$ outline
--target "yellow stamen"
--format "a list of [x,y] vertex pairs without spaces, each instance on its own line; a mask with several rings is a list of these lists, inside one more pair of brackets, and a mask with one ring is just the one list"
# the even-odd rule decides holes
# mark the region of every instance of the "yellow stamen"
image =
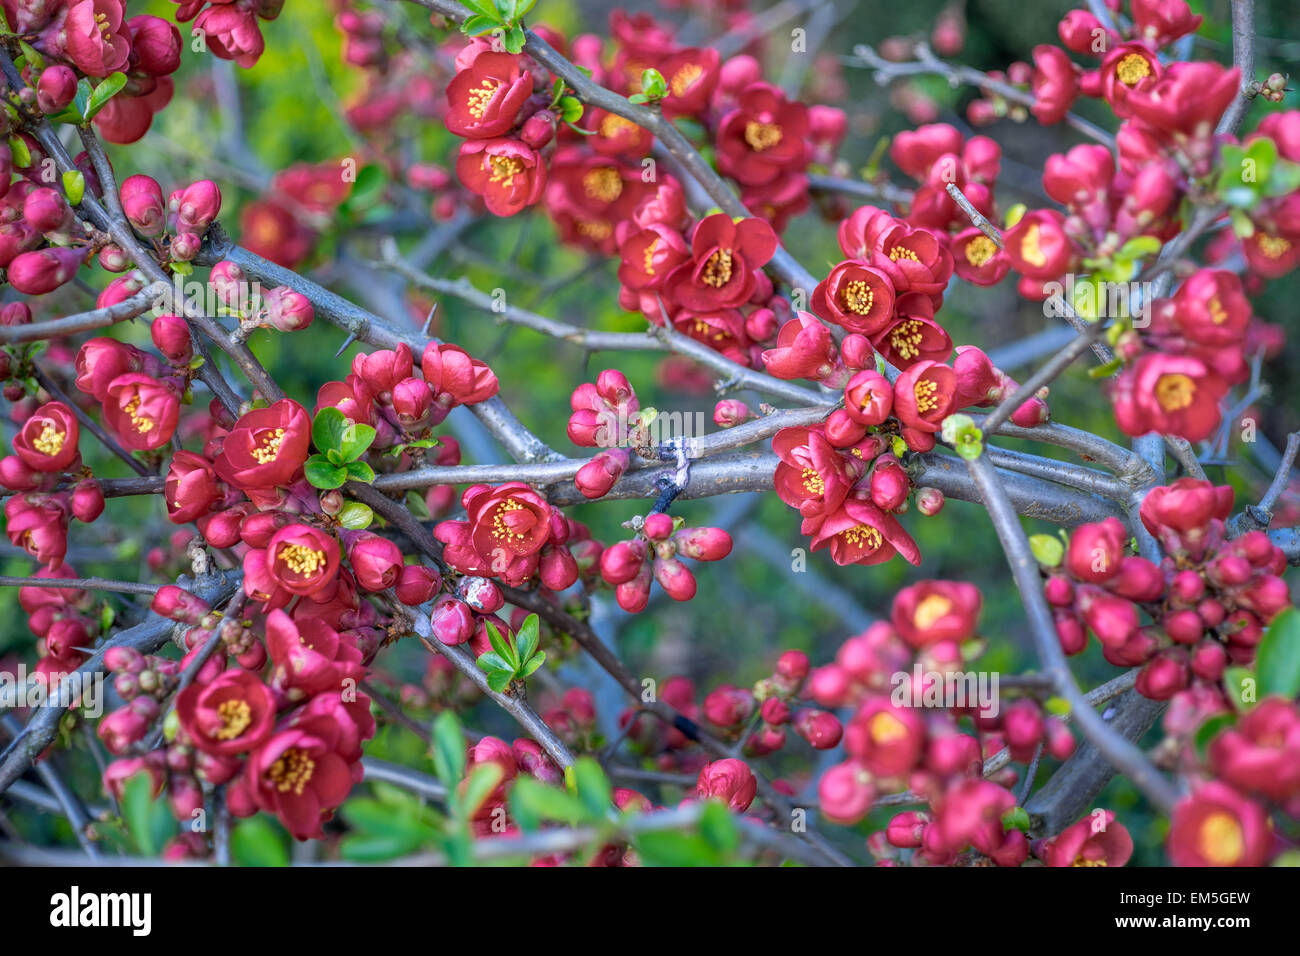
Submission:
[[216,740],[231,740],[239,737],[252,722],[251,709],[248,703],[241,699],[224,700],[217,708],[217,713],[222,722],[222,728],[215,733]]
[[45,455],[53,457],[59,454],[66,440],[66,433],[57,429],[53,422],[46,420],[43,425],[41,433],[32,443],[35,449]]
[[299,748],[291,748],[273,763],[269,771],[269,776],[279,792],[283,793],[292,790],[295,795],[301,795],[313,775],[315,764],[307,752]]
[[267,432],[261,439],[260,446],[252,450],[251,455],[259,464],[267,464],[276,460],[286,431],[282,428],[276,428]]
[[1185,375],[1178,373],[1161,376],[1157,382],[1155,391],[1158,403],[1167,412],[1179,411],[1190,406],[1193,402],[1196,390],[1196,386],[1192,379]]
[[490,78],[484,80],[479,86],[472,89],[467,96],[467,103],[470,114],[476,119],[482,119],[492,98],[501,85],[499,81]]
[[874,302],[874,293],[864,280],[852,280],[845,286],[843,294],[844,305],[850,311],[859,315],[866,315],[870,313]]
[[608,203],[618,199],[624,189],[622,179],[617,170],[612,167],[603,167],[593,168],[583,176],[583,187],[588,197]]
[[930,627],[938,620],[950,612],[952,608],[952,602],[942,595],[932,594],[923,599],[916,607],[913,618],[915,626],[923,630]]
[[1121,59],[1115,68],[1115,73],[1118,79],[1128,87],[1132,87],[1151,74],[1150,66],[1146,58],[1137,53],[1130,53]]
[[759,152],[776,147],[782,141],[783,135],[781,127],[775,124],[750,121],[746,124],[743,136],[746,142],[754,151]]
[[1224,812],[1218,812],[1207,817],[1201,824],[1199,845],[1202,856],[1213,865],[1231,865],[1239,862],[1244,852],[1245,840],[1241,825],[1234,817]]
[[724,286],[732,279],[732,251],[720,249],[712,254],[706,263],[702,280],[708,285],[715,288],[720,288]]
[[277,556],[279,560],[283,562],[294,572],[304,577],[310,577],[326,565],[326,557],[323,551],[296,544],[287,544],[281,548]]
[[997,253],[997,247],[987,236],[981,235],[972,239],[964,248],[965,257],[971,266],[977,268],[989,261]]

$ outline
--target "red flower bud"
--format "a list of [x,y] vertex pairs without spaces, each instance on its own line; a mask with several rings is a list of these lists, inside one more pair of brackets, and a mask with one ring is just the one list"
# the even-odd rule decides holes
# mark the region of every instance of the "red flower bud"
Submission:
[[440,590],[442,579],[438,569],[423,565],[404,565],[395,586],[395,593],[400,601],[409,606],[418,606],[431,600]]
[[450,595],[446,595],[435,603],[431,616],[431,629],[434,636],[442,643],[448,645],[457,645],[465,643],[473,636],[476,622],[472,610],[462,601]]
[[625,471],[630,461],[630,454],[626,449],[617,448],[602,452],[583,465],[575,477],[575,483],[578,489],[586,498],[594,500],[607,494]]
[[72,512],[77,519],[84,523],[90,523],[96,520],[103,512],[105,505],[105,500],[99,482],[93,479],[85,479],[75,486],[71,499],[71,506]]
[[403,565],[403,557],[397,545],[387,539],[375,534],[364,533],[354,539],[348,550],[348,558],[360,586],[367,591],[380,591],[391,587],[398,581]]
[[165,206],[161,188],[155,180],[145,175],[133,175],[122,182],[119,192],[124,213],[136,232],[147,238],[158,236],[163,232],[165,225]]
[[179,316],[167,314],[156,317],[151,328],[151,336],[155,345],[168,361],[174,365],[180,366],[188,364],[193,356],[192,342],[188,325],[184,319]]
[[726,758],[708,764],[701,769],[697,781],[697,798],[702,799],[716,798],[723,800],[735,811],[742,812],[748,809],[757,794],[757,782],[753,773],[743,761],[735,758]]
[[795,715],[793,724],[795,731],[815,749],[822,750],[831,749],[839,743],[843,733],[842,727],[836,716],[826,711],[805,708],[798,711]]
[[19,292],[29,295],[42,295],[53,291],[72,279],[85,259],[86,250],[66,247],[51,247],[41,250],[21,253],[9,264],[7,276],[9,283]]
[[169,210],[175,215],[179,232],[201,235],[218,215],[220,211],[222,199],[220,191],[216,184],[209,180],[202,180],[172,194],[169,200]]

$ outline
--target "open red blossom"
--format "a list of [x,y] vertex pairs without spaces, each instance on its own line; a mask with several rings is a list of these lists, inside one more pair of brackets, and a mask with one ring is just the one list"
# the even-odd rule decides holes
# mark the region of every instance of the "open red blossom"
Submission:
[[956,273],[959,277],[976,285],[990,286],[1000,282],[1011,268],[1011,264],[1003,251],[986,235],[979,228],[971,227],[960,232],[953,237],[950,244]]
[[211,462],[201,455],[180,449],[172,458],[165,481],[164,492],[169,518],[173,523],[186,524],[206,514],[221,498],[222,488]]
[[653,221],[640,230],[632,232],[620,241],[619,252],[621,262],[618,271],[618,279],[626,288],[634,291],[655,290],[661,288],[669,273],[690,256],[690,251],[682,235],[675,229],[663,223]]
[[265,42],[253,7],[242,3],[230,3],[209,6],[201,11],[195,21],[194,30],[203,32],[214,55],[224,59],[232,60],[245,69],[255,66],[265,48]]
[[953,369],[934,361],[919,361],[907,368],[894,383],[893,410],[903,426],[923,432],[938,433],[943,421],[957,407],[956,396],[957,377]]
[[1044,44],[1033,47],[1032,56],[1034,67],[1031,79],[1031,85],[1035,100],[1031,109],[1036,119],[1044,125],[1052,125],[1062,120],[1079,94],[1079,70],[1060,47]]
[[521,108],[534,89],[532,75],[522,68],[523,58],[515,54],[479,49],[467,65],[458,64],[458,72],[446,87],[446,95],[449,106],[445,119],[447,130],[470,139],[490,139],[501,136],[511,130]]
[[773,449],[780,459],[774,474],[775,489],[783,502],[797,509],[805,519],[817,521],[838,509],[857,476],[850,476],[848,462],[826,439],[819,430],[798,427],[784,428],[773,437]]
[[1064,229],[1064,218],[1060,212],[1053,210],[1032,210],[1004,234],[1004,251],[1011,265],[1018,272],[1033,279],[1048,280],[1057,278],[1068,272],[1075,255],[1075,249]]
[[129,373],[115,378],[109,385],[105,396],[103,409],[106,420],[127,450],[149,450],[158,448],[170,441],[175,431],[180,411],[180,397],[173,384],[139,373]]
[[550,538],[551,508],[543,496],[523,482],[508,482],[494,488],[480,486],[477,492],[467,491],[463,501],[466,508],[474,547],[482,559],[509,584],[516,586],[531,576],[537,565],[537,554]]
[[1126,828],[1116,821],[1113,811],[1104,810],[1099,817],[1095,812],[1080,820],[1043,844],[1038,854],[1049,866],[1058,867],[1080,866],[1085,867],[1117,867],[1125,865],[1132,856],[1133,841]]
[[547,179],[547,168],[538,152],[520,140],[509,138],[470,140],[462,144],[456,162],[457,175],[466,188],[482,197],[489,211],[498,216],[508,217],[535,203],[541,198]]
[[812,310],[825,319],[832,321],[849,331],[869,336],[877,334],[891,318],[894,304],[894,289],[889,277],[885,272],[859,261],[850,260],[839,263],[813,292]]
[[283,399],[268,407],[251,411],[241,417],[224,440],[221,451],[213,463],[217,474],[226,482],[245,491],[258,491],[289,484],[297,477],[306,459],[310,443],[311,421],[304,407],[289,399]]
[[886,361],[902,370],[922,361],[942,362],[947,360],[953,349],[951,336],[934,320],[934,305],[928,296],[916,293],[908,293],[897,298],[894,319],[871,339],[872,344]]
[[1207,357],[1218,350],[1241,345],[1254,313],[1237,274],[1228,271],[1204,269],[1195,273],[1184,281],[1171,299],[1158,301],[1153,308],[1152,333],[1158,336],[1167,335],[1180,336],[1196,346],[1207,346]]
[[499,389],[497,377],[485,363],[471,356],[457,345],[432,343],[426,347],[421,359],[421,369],[425,379],[434,393],[435,402],[445,409],[482,402],[496,395]]
[[27,552],[40,562],[56,569],[62,564],[67,548],[68,509],[57,497],[46,495],[16,495],[5,501],[6,533],[13,545]]
[[673,319],[673,328],[706,345],[740,365],[748,365],[750,360],[750,341],[746,333],[745,316],[737,309],[723,309],[714,311],[698,313],[687,311],[679,312]]
[[942,641],[962,641],[974,635],[983,600],[977,587],[965,582],[932,580],[919,582],[900,591],[893,602],[891,620],[900,635],[913,647],[920,648]]
[[802,170],[809,160],[808,127],[808,109],[803,103],[788,100],[780,89],[767,83],[754,83],[740,94],[735,108],[725,115],[719,124],[717,141],[719,169],[745,185],[759,185],[771,182],[784,172]]
[[705,112],[718,81],[719,75],[720,54],[712,47],[683,49],[669,56],[659,68],[667,84],[669,94],[659,103],[666,117],[674,118],[681,116],[695,116]]
[[1156,81],[1133,88],[1127,98],[1128,108],[1134,116],[1157,130],[1180,137],[1203,139],[1212,135],[1221,116],[1238,92],[1241,76],[1239,68],[1226,68],[1211,61],[1172,63]]
[[293,701],[305,700],[320,693],[344,690],[343,681],[348,678],[359,681],[364,676],[360,651],[319,617],[304,617],[296,621],[282,610],[276,608],[266,617],[266,646],[272,665],[272,686]]
[[853,564],[874,565],[888,560],[899,553],[911,564],[920,565],[920,553],[915,543],[893,515],[885,513],[870,502],[848,497],[838,510],[825,516],[812,538],[812,551],[829,547],[832,559],[839,565]]
[[1142,356],[1131,366],[1125,368],[1113,383],[1112,398],[1117,422],[1126,435],[1139,436],[1155,431],[1179,436],[1194,442],[1207,438],[1221,422],[1220,401],[1227,392],[1227,383],[1196,357],[1149,353]]
[[131,38],[124,19],[125,13],[123,0],[82,0],[69,6],[64,28],[66,34],[65,47],[67,55],[79,69],[89,76],[104,77],[125,67],[131,52]]
[[1273,837],[1267,815],[1261,806],[1245,797],[1226,784],[1209,780],[1174,808],[1167,848],[1175,866],[1261,866],[1267,861]]
[[197,748],[207,753],[224,756],[244,753],[260,745],[270,735],[275,719],[275,702],[270,690],[253,673],[236,669],[223,672],[207,684],[191,684],[178,695],[176,705],[177,715],[184,734]]
[[70,470],[80,461],[78,446],[80,428],[77,420],[66,404],[55,401],[41,406],[27,419],[13,440],[13,449],[18,458],[30,469],[40,472],[60,472]]
[[352,765],[338,752],[347,740],[337,722],[329,717],[311,716],[279,731],[249,756],[245,773],[238,784],[259,808],[275,814],[294,837],[300,840],[323,837],[322,825],[345,798],[360,775],[360,764]]
[[781,379],[820,378],[832,371],[839,357],[829,329],[808,312],[797,312],[795,318],[785,323],[778,334],[776,347],[762,352],[762,359],[769,374]]
[[1111,50],[1102,62],[1100,68],[1100,84],[1102,96],[1120,118],[1133,116],[1132,104],[1139,94],[1152,91],[1163,72],[1158,58],[1151,48],[1142,43],[1130,42],[1118,46]]
[[847,257],[863,261],[887,274],[896,293],[917,292],[930,297],[936,310],[942,303],[942,294],[954,270],[953,258],[945,242],[928,229],[916,227],[873,206],[862,206],[840,224],[838,234],[841,249]]
[[846,751],[878,777],[898,778],[906,776],[918,763],[924,750],[926,735],[924,724],[915,709],[896,706],[887,696],[873,695],[865,699],[845,729],[844,740]]
[[671,272],[665,285],[665,294],[681,306],[700,312],[741,306],[749,300],[757,285],[755,271],[770,261],[777,248],[777,240],[771,226],[759,219],[751,218],[735,222],[723,212],[701,219],[691,237],[691,260],[683,263]]
[[266,547],[265,558],[267,572],[279,587],[295,595],[309,595],[322,600],[328,599],[339,568],[340,548],[337,539],[321,530],[301,524],[291,524],[273,533]]
[[1271,696],[1247,712],[1235,726],[1227,729],[1211,742],[1206,754],[1216,774],[1228,783],[1245,791],[1259,793],[1275,801],[1285,801],[1300,793],[1300,718],[1294,702]]

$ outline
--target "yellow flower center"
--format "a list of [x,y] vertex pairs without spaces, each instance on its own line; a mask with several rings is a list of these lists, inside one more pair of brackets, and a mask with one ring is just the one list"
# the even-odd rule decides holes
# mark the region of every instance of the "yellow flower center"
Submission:
[[759,152],[773,148],[781,143],[783,136],[782,128],[776,124],[750,121],[746,123],[743,136],[746,142],[754,151]]
[[845,286],[843,294],[844,305],[850,311],[859,315],[866,315],[870,313],[874,300],[874,293],[864,280],[853,280]]
[[1209,301],[1208,306],[1212,322],[1216,325],[1222,325],[1228,318],[1227,314],[1218,298],[1214,297]]
[[147,417],[137,415],[138,410],[141,403],[140,397],[137,393],[125,407],[124,410],[131,418],[132,425],[136,428],[139,433],[143,434],[148,432],[154,428],[156,423]]
[[276,428],[267,432],[262,436],[259,447],[252,449],[251,456],[260,464],[265,464],[275,461],[286,432],[283,428]]
[[1130,53],[1121,59],[1116,66],[1115,71],[1117,78],[1127,86],[1132,87],[1136,85],[1143,79],[1151,75],[1150,66],[1146,58],[1137,53]]
[[927,629],[952,610],[952,603],[948,598],[937,594],[932,594],[923,599],[915,609],[913,617],[914,624],[921,629]]
[[315,764],[307,752],[299,748],[291,748],[272,764],[269,774],[278,791],[282,793],[292,790],[295,795],[301,795],[314,772]]
[[525,534],[514,531],[503,515],[524,510],[524,505],[514,498],[509,498],[497,508],[492,521],[492,536],[499,541],[522,541],[526,538]]
[[656,238],[651,241],[647,246],[644,252],[643,265],[645,273],[650,276],[654,276],[657,272],[654,268],[653,261],[654,254],[659,246],[660,240]]
[[906,727],[901,720],[891,713],[882,711],[870,719],[869,730],[872,740],[879,744],[889,744],[906,738],[908,732]]
[[491,171],[490,182],[501,182],[506,189],[512,186],[514,177],[523,171],[523,163],[516,158],[491,155],[488,160]]
[[628,131],[635,131],[638,127],[633,123],[620,116],[610,113],[602,119],[599,130],[601,136],[608,139],[612,139]]
[[1099,859],[1093,860],[1087,859],[1080,853],[1071,864],[1072,867],[1108,867],[1108,862],[1104,859]]
[[977,268],[989,261],[997,253],[997,248],[994,242],[986,236],[981,235],[972,239],[964,248],[965,257],[970,265]]
[[1265,234],[1260,236],[1258,244],[1260,251],[1270,258],[1274,259],[1279,258],[1291,248],[1291,242],[1283,237]]
[[882,544],[882,537],[878,529],[865,524],[859,524],[841,533],[847,545],[856,546],[861,546],[874,550]]
[[53,457],[59,454],[63,447],[67,436],[65,432],[58,430],[52,421],[46,420],[43,425],[41,433],[32,443],[35,449],[45,455]]
[[278,557],[291,571],[308,578],[326,565],[326,557],[323,551],[314,549],[298,544],[288,544],[279,549]]
[[579,220],[575,226],[579,234],[598,242],[608,238],[612,231],[612,226],[605,220]]
[[805,468],[802,472],[801,476],[804,489],[813,495],[819,496],[824,494],[825,488],[824,480],[816,470],[811,468]]
[[914,387],[914,396],[918,412],[923,414],[938,408],[939,402],[935,395],[938,389],[938,384],[932,380],[918,380]]
[[891,334],[890,339],[891,346],[898,356],[906,361],[920,354],[919,346],[923,338],[922,325],[918,320],[908,320],[898,324]]
[[1156,385],[1156,397],[1159,404],[1165,411],[1170,412],[1179,411],[1191,405],[1195,396],[1196,386],[1192,379],[1180,373],[1161,375]]
[[608,203],[618,199],[623,189],[622,179],[617,170],[611,167],[598,167],[587,172],[582,179],[583,187],[588,197]]
[[484,80],[479,86],[470,90],[467,97],[468,110],[475,119],[482,119],[492,98],[501,85],[499,81],[490,78]]
[[1025,261],[1036,267],[1043,267],[1047,262],[1047,258],[1040,245],[1040,228],[1037,224],[1033,224],[1027,230],[1021,242],[1021,255]]
[[708,285],[715,288],[720,288],[724,286],[731,280],[733,262],[731,250],[719,249],[710,256],[706,263],[703,275],[703,281]]
[[252,722],[251,709],[248,703],[241,699],[233,699],[221,702],[217,708],[217,713],[222,722],[222,727],[214,736],[219,740],[231,740],[240,736]]
[[895,246],[889,252],[889,257],[893,262],[902,259],[919,262],[919,256],[912,250],[902,246]]
[[1245,840],[1240,823],[1232,816],[1224,812],[1218,812],[1207,817],[1201,824],[1199,845],[1201,854],[1206,860],[1215,865],[1231,865],[1237,863],[1243,855]]
[[703,75],[703,68],[697,64],[692,63],[684,66],[675,73],[670,82],[671,94],[681,97]]

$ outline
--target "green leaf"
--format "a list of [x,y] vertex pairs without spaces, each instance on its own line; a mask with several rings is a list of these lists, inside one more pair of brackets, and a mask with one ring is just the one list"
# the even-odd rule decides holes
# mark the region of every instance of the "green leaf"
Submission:
[[503,42],[507,51],[511,53],[517,54],[522,51],[527,39],[526,32],[521,24],[515,23],[506,33]]
[[[511,810],[511,815],[525,831],[536,830],[541,822],[553,822],[574,825],[589,821],[590,817],[584,802],[560,788],[544,784],[530,776],[520,775],[512,785],[508,800]],[[603,809],[599,817],[604,817]]]
[[1027,833],[1031,824],[1030,818],[1026,810],[1023,807],[1017,806],[1011,808],[1002,815],[1001,821],[1005,829],[1017,829]]
[[312,431],[312,442],[320,452],[325,453],[334,450],[341,451],[345,432],[351,423],[341,410],[331,405],[320,410],[313,422]]
[[123,89],[127,82],[126,74],[119,72],[115,72],[102,80],[93,90],[82,113],[87,123],[119,92]]
[[286,867],[292,862],[283,835],[266,816],[257,815],[237,823],[231,833],[231,852],[233,861],[242,866],[267,867]]
[[141,856],[154,857],[160,853],[167,839],[174,835],[176,825],[165,803],[153,797],[151,776],[147,773],[141,772],[131,776],[124,784],[121,805],[123,821]]
[[738,849],[740,841],[740,831],[735,817],[721,801],[708,800],[705,804],[699,823],[699,833],[711,846],[720,852],[728,854],[733,853]]
[[15,135],[8,136],[8,142],[11,152],[13,166],[17,168],[28,168],[31,163],[31,154],[26,142],[22,137]]
[[558,104],[561,120],[567,123],[574,123],[580,120],[583,114],[583,105],[580,100],[573,96],[562,96]]
[[79,205],[84,197],[85,189],[85,181],[84,176],[80,170],[70,170],[62,174],[62,181],[65,194],[70,204],[74,206]]
[[499,694],[504,694],[514,679],[514,672],[511,670],[492,670],[487,673],[487,683],[491,690]]
[[304,465],[304,475],[313,487],[325,490],[340,488],[348,479],[348,473],[347,469],[335,466],[321,455],[312,455]]
[[461,726],[456,714],[452,711],[442,711],[435,720],[433,726],[432,752],[435,774],[448,788],[453,787],[464,777],[466,762],[466,748]]
[[420,847],[424,841],[422,836],[406,834],[375,834],[363,832],[346,835],[340,843],[340,856],[345,860],[358,863],[379,862],[396,859],[409,854]]
[[491,0],[463,0],[465,6],[480,15],[491,18],[496,21],[499,16],[498,12]]
[[514,668],[512,662],[508,661],[495,651],[489,651],[480,655],[476,660],[477,665],[485,672],[490,672],[496,670],[506,670],[513,673]]
[[668,87],[662,74],[656,69],[652,67],[644,70],[641,77],[641,88],[643,93],[652,100],[662,99],[668,94]]
[[345,461],[355,461],[363,455],[373,442],[376,436],[376,431],[371,425],[350,423],[344,429],[339,443],[336,447],[343,456]]
[[646,865],[660,867],[717,866],[722,862],[719,855],[702,835],[669,830],[639,834],[633,842],[642,860]]
[[1269,197],[1278,197],[1286,195],[1300,188],[1300,164],[1284,159],[1278,159],[1275,163],[1264,189],[1265,195]]
[[1102,365],[1093,367],[1088,370],[1088,377],[1095,379],[1101,379],[1110,377],[1119,371],[1123,366],[1123,360],[1119,358],[1115,358],[1110,361]]
[[498,28],[499,24],[497,20],[481,15],[474,15],[465,20],[460,29],[468,36],[475,37],[488,33]]
[[343,507],[337,516],[339,523],[345,528],[352,530],[362,530],[368,527],[373,519],[373,511],[369,506],[359,502],[349,501]]
[[1058,567],[1063,559],[1065,549],[1060,539],[1053,535],[1045,534],[1037,534],[1029,536],[1029,544],[1036,560],[1045,567]]
[[1229,666],[1225,671],[1223,678],[1225,697],[1240,711],[1248,710],[1259,700],[1258,680],[1255,673],[1248,668],[1237,666]]
[[492,622],[487,622],[486,627],[490,643],[493,649],[513,668],[517,667],[520,661],[515,648],[496,626]]
[[74,99],[69,109],[77,115],[79,123],[88,121],[85,119],[93,93],[93,89],[88,79],[82,78],[78,84]]
[[460,798],[460,806],[464,818],[470,818],[475,814],[500,783],[504,775],[504,771],[501,765],[495,762],[491,761],[474,766],[466,780]]
[[530,657],[517,672],[517,676],[521,679],[528,677],[541,667],[545,662],[547,658],[545,651],[539,651]]
[[353,480],[368,484],[374,481],[375,475],[372,467],[368,463],[357,461],[352,461],[347,464],[345,468],[345,480]]
[[1300,612],[1293,607],[1288,607],[1279,613],[1269,626],[1257,650],[1256,668],[1259,684],[1258,691],[1260,696],[1278,695],[1292,701],[1300,694]]
[[1235,713],[1222,713],[1210,717],[1201,723],[1195,733],[1194,740],[1197,753],[1203,757],[1211,740],[1221,732],[1235,723],[1236,719]]
[[592,817],[603,817],[608,815],[612,805],[612,789],[608,778],[598,762],[593,757],[579,757],[573,767],[573,775],[578,797]]
[[1045,708],[1049,714],[1059,717],[1065,717],[1069,715],[1071,711],[1071,706],[1067,699],[1057,696],[1051,696],[1045,703]]
[[515,638],[515,643],[518,650],[518,659],[525,662],[534,655],[539,643],[539,616],[534,612],[526,618],[520,627]]
[[25,40],[19,39],[19,45],[22,51],[22,55],[27,64],[37,71],[43,70],[45,66],[45,61],[41,54]]

